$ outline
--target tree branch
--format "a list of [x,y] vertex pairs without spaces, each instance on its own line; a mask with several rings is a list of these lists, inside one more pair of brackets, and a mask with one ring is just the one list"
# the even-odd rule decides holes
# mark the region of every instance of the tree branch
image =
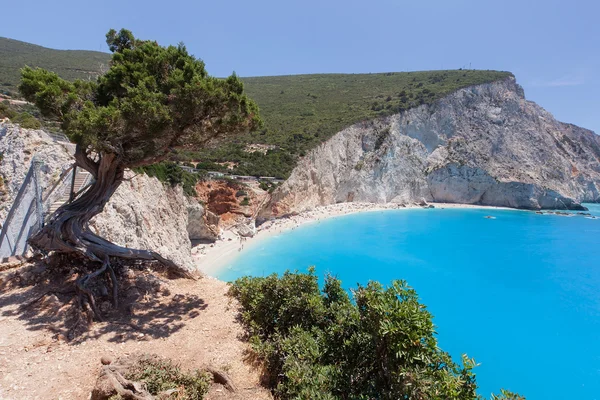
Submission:
[[88,171],[92,175],[94,179],[98,179],[98,172],[99,164],[91,159],[89,157],[87,153],[85,148],[80,144],[76,144],[76,150],[74,156],[76,161],[76,165]]

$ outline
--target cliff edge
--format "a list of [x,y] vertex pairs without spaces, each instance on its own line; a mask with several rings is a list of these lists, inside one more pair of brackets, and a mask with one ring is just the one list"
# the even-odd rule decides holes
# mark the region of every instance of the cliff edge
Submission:
[[259,216],[263,219],[306,210],[316,206],[344,202],[404,203],[425,201],[475,204],[530,209],[582,209],[580,202],[600,202],[600,137],[588,130],[558,121],[548,112],[533,102],[525,100],[523,90],[512,76],[503,80],[461,89],[430,105],[423,105],[389,117],[358,123],[343,130],[313,150],[299,162],[288,180],[276,191]]

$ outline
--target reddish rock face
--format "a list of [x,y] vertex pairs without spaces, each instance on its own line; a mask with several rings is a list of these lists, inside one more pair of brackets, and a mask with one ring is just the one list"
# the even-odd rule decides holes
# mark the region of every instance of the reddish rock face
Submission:
[[199,182],[196,186],[196,190],[198,197],[206,206],[208,210],[220,216],[219,226],[224,230],[228,227],[245,221],[249,218],[255,216],[257,209],[262,203],[267,193],[259,188],[257,184],[250,184],[246,185],[241,183],[229,181],[212,181]]
[[208,194],[208,199],[207,206],[209,210],[219,215],[224,214],[230,212],[240,212],[239,207],[237,200],[235,196],[235,192],[232,188],[226,187],[219,187],[214,190],[211,190]]

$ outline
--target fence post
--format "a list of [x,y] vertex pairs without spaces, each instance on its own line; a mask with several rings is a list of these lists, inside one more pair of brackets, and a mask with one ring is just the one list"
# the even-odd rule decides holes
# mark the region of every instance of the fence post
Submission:
[[42,228],[44,224],[43,206],[42,199],[42,191],[40,185],[40,175],[39,177],[40,170],[44,162],[38,158],[39,157],[34,156],[32,161],[33,167],[33,180],[35,192],[35,200],[36,210],[38,221],[38,229]]
[[69,203],[73,201],[75,194],[75,182],[77,171],[77,166],[78,165],[74,164],[72,176],[70,193],[69,198]]

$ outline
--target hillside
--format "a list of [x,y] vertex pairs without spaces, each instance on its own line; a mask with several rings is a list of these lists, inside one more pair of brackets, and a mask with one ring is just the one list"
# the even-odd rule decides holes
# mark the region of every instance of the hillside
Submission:
[[274,192],[261,217],[267,218],[313,209],[318,206],[347,202],[388,203],[406,204],[426,202],[472,204],[528,209],[565,209],[586,210],[580,203],[600,201],[600,137],[591,131],[558,121],[548,112],[536,104],[525,99],[523,90],[512,77],[501,81],[460,89],[431,106],[418,107],[392,116],[355,124],[343,130],[301,159],[287,181]]
[[[357,122],[395,113],[423,104],[429,104],[461,88],[500,80],[512,75],[508,72],[467,70],[447,70],[445,71],[397,72],[373,74],[323,74],[243,78],[247,92],[259,105],[266,126],[261,131],[239,136],[227,143],[198,153],[188,153],[176,155],[175,160],[202,162],[199,167],[210,170],[226,170],[225,166],[217,163],[229,162],[236,174],[274,176],[282,178],[289,176],[299,157],[343,129]],[[97,75],[108,63],[109,54],[89,51],[54,50],[10,39],[0,38],[0,87],[13,92],[18,84],[20,68],[25,65],[38,66],[54,71],[66,79],[89,78]],[[250,144],[267,145],[257,150],[249,148]]]
[[[258,104],[265,123],[264,130],[237,137],[230,145],[189,156],[214,161],[233,161],[239,163],[236,169],[239,173],[253,175],[270,175],[286,178],[296,163],[297,158],[343,129],[357,122],[391,114],[423,104],[429,104],[461,88],[499,80],[512,76],[509,72],[469,70],[447,70],[445,71],[397,72],[373,74],[322,74],[244,78],[245,89]],[[265,154],[244,152],[246,145],[251,143],[267,144],[274,148]]]
[[101,52],[76,50],[56,50],[8,38],[0,37],[0,92],[9,92],[16,93],[20,77],[20,70],[23,66],[40,67],[53,71],[68,80],[93,78],[99,75],[101,70],[107,68],[111,54]]

